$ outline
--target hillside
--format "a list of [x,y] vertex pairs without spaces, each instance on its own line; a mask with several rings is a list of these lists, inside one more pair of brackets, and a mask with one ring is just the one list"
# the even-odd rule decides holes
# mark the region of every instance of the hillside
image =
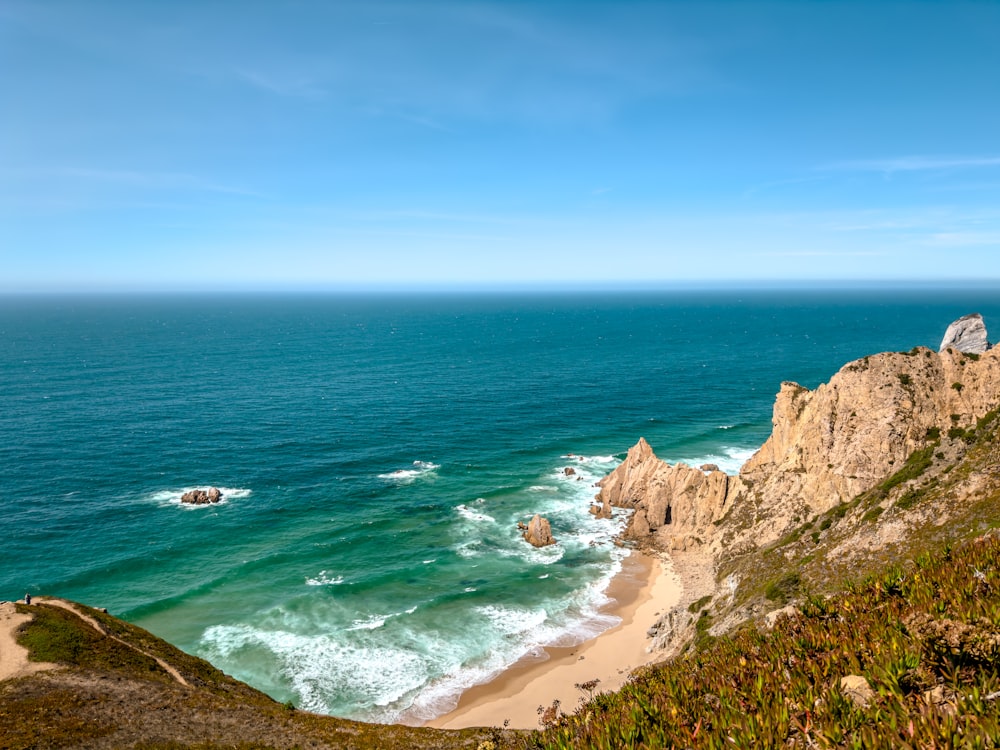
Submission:
[[30,617],[17,634],[18,643],[29,650],[31,660],[49,668],[0,682],[0,746],[8,750],[35,748],[182,748],[475,748],[494,734],[488,730],[447,731],[366,724],[307,713],[282,704],[140,629],[99,611],[63,600],[45,599],[31,605],[16,604],[16,613]]

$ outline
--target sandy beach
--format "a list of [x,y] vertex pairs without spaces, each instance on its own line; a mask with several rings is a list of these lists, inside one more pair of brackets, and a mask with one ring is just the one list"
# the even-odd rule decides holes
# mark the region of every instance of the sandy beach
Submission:
[[571,712],[578,704],[583,693],[574,686],[595,679],[600,680],[595,692],[614,690],[623,684],[631,671],[651,660],[646,648],[649,642],[647,631],[660,614],[677,602],[681,594],[680,584],[669,562],[634,552],[624,561],[622,571],[612,580],[607,593],[614,601],[604,610],[621,618],[621,623],[591,640],[570,648],[547,648],[548,659],[524,661],[514,665],[491,682],[466,690],[454,710],[429,722],[425,726],[453,729],[482,726],[501,726],[507,719],[511,728],[538,728],[538,707],[551,705],[558,698],[564,711]]

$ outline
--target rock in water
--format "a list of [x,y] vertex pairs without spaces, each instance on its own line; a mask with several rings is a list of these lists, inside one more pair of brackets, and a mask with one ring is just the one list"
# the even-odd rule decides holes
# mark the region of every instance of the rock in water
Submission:
[[941,353],[950,347],[964,353],[970,353],[981,354],[990,348],[987,336],[987,330],[981,314],[974,313],[965,316],[951,323],[947,329],[939,349]]
[[538,514],[535,514],[522,534],[523,538],[535,547],[543,547],[557,543],[552,535],[549,521]]
[[215,487],[211,487],[207,490],[199,489],[192,490],[183,494],[181,498],[182,503],[199,505],[208,504],[214,504],[219,502],[223,499],[223,495],[219,489]]

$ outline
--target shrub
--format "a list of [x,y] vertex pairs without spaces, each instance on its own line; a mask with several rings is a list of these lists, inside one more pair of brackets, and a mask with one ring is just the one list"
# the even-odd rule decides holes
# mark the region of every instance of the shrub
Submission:
[[801,582],[801,578],[799,572],[790,572],[771,582],[765,588],[765,595],[768,600],[774,601],[784,604],[797,594],[800,588]]

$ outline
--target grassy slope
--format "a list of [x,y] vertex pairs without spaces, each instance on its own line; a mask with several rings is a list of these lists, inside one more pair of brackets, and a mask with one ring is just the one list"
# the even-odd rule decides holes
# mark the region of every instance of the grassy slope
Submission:
[[[810,597],[796,616],[780,619],[772,632],[746,627],[732,637],[722,637],[671,663],[642,671],[618,694],[599,695],[570,717],[555,717],[537,744],[546,748],[618,748],[622,747],[749,748],[778,747],[863,748],[997,747],[1000,726],[1000,539],[992,534],[954,550],[918,557],[911,565],[891,567],[833,598]],[[841,688],[840,678],[850,675],[864,676],[875,694],[867,708],[855,704]]]

